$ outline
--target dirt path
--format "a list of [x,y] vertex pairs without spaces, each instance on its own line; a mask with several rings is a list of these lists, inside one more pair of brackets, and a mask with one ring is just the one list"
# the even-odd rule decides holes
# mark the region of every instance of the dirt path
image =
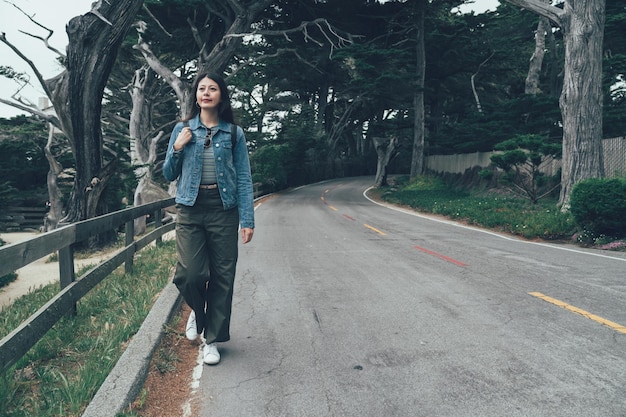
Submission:
[[[18,298],[36,289],[54,282],[59,282],[59,265],[57,261],[52,262],[48,262],[49,255],[48,255],[17,270],[18,278],[7,286],[0,289],[0,309],[10,305]],[[2,233],[0,237],[9,244],[18,243],[35,237],[40,233],[28,232],[16,232],[14,233]],[[96,265],[106,258],[106,254],[102,254],[91,258],[76,260],[74,265],[77,269],[89,264]]]
[[[0,288],[0,310],[11,304],[18,298],[40,287],[59,281],[59,265],[57,261],[52,262],[48,262],[49,255],[46,256],[23,267],[16,271],[18,274],[18,278],[7,286]],[[9,244],[21,242],[36,237],[40,233],[30,232],[16,232],[14,233],[4,233],[0,234],[0,238]],[[111,255],[104,253],[93,257],[75,260],[75,269],[78,270],[87,265],[97,265]],[[173,236],[169,233],[164,235],[164,239],[173,238]]]

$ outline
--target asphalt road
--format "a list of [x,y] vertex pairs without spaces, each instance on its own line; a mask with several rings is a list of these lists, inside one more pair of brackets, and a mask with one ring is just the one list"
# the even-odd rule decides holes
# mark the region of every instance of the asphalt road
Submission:
[[304,187],[265,201],[256,211],[257,229],[252,243],[241,246],[232,324],[232,341],[221,345],[222,363],[214,367],[203,366],[197,394],[202,401],[202,417],[433,416],[586,416],[626,416],[626,304],[626,254],[581,249],[575,246],[532,243],[380,205],[368,200],[362,192],[372,183],[372,177],[338,180]]

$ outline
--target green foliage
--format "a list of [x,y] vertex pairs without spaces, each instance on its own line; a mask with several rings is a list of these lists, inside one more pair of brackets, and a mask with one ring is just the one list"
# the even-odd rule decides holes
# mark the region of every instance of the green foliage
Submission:
[[17,274],[14,272],[0,277],[0,288],[6,286],[17,279]]
[[414,181],[395,187],[385,188],[382,197],[386,201],[409,206],[422,211],[441,215],[473,225],[490,228],[517,235],[527,238],[562,239],[570,237],[575,231],[573,219],[569,213],[563,213],[556,209],[556,201],[547,201],[540,204],[532,204],[524,199],[495,193],[484,195],[473,193],[467,190],[453,188],[447,184],[440,178],[423,176],[418,178]]
[[320,160],[325,162],[328,155],[320,145],[321,139],[319,129],[316,128],[313,116],[313,110],[309,105],[297,111],[291,112],[284,117],[281,128],[278,130],[276,140],[267,146],[273,147],[265,161],[271,161],[271,171],[267,174],[275,174],[269,177],[278,181],[284,181],[287,187],[296,186],[324,178],[329,178],[324,174],[328,174],[323,165],[319,164]]
[[45,158],[43,150],[47,140],[47,134],[45,125],[32,119],[23,116],[12,119],[0,121],[0,130],[5,138],[0,138],[0,178],[3,184],[0,188],[0,206],[5,205],[43,206],[47,199],[46,182],[46,177],[48,170],[48,164]]
[[29,78],[25,72],[19,72],[15,71],[12,67],[8,66],[4,66],[0,65],[0,76],[17,81],[20,85],[24,85],[29,82]]
[[[2,276],[0,276],[0,290],[1,292],[1,288],[9,284],[17,279],[17,274],[15,272]],[[6,243],[5,241],[0,238],[0,247],[5,245]]]
[[356,43],[337,52],[334,57],[339,65],[338,71],[344,74],[346,82],[344,93],[347,97],[365,95],[371,100],[376,100],[368,104],[372,106],[377,106],[383,109],[396,107],[401,102],[411,103],[413,96],[414,83],[408,84],[411,79],[408,75],[412,68],[406,64],[411,62],[411,56],[407,50],[396,48],[391,48],[387,45],[383,44],[370,43],[366,44]]
[[[101,203],[106,207],[106,212],[110,212],[126,208],[126,205],[122,202],[127,201],[132,204],[134,196],[134,192],[138,184],[138,179],[136,176],[130,163],[123,158],[118,163],[117,175],[112,176],[108,185],[101,199]],[[127,151],[126,153],[122,153],[122,155],[128,155]]]
[[251,165],[253,173],[253,183],[262,183],[265,190],[272,191],[276,191],[286,188],[288,183],[287,176],[287,172],[283,163],[289,148],[285,145],[267,145],[257,150],[251,157]]
[[492,164],[506,172],[505,181],[511,184],[515,192],[527,198],[534,204],[541,198],[546,196],[558,186],[551,186],[541,171],[542,167],[553,160],[560,158],[562,148],[560,144],[547,142],[544,138],[538,135],[519,135],[511,139],[498,143],[494,149],[503,152],[490,156]]
[[19,201],[19,193],[17,189],[13,187],[10,181],[2,181],[0,184],[0,208],[7,207],[14,205]]
[[495,150],[505,151],[523,149],[528,150],[528,159],[536,165],[542,158],[547,156],[555,158],[560,158],[562,149],[560,142],[549,142],[543,137],[539,135],[528,134],[524,135],[518,135],[511,139],[502,142],[496,145]]
[[443,124],[432,136],[430,154],[442,154],[469,153],[478,151],[485,152],[492,151],[496,145],[505,139],[523,135],[540,135],[545,138],[547,133],[547,142],[554,143],[561,140],[563,130],[559,127],[561,118],[558,103],[558,98],[544,95],[535,96],[527,95],[509,99],[502,99],[496,103],[483,102],[483,112],[479,113],[472,109],[455,116],[455,121]]
[[487,181],[491,181],[493,179],[494,175],[494,171],[490,169],[481,169],[478,173],[479,177]]
[[[152,307],[157,295],[169,281],[171,265],[175,262],[175,246],[173,241],[165,241],[163,245],[142,250],[135,260],[133,274],[124,274],[122,267],[108,277],[79,302],[77,316],[64,318],[58,323],[14,366],[0,375],[0,400],[3,405],[0,415],[16,417],[36,416],[41,417],[80,415],[115,364],[123,351],[123,347],[136,332]],[[10,308],[0,310],[0,338],[9,333],[58,292],[58,284],[51,284],[16,300]],[[176,360],[170,355],[167,360]]]
[[446,182],[442,178],[435,176],[419,176],[412,179],[402,187],[406,191],[433,192],[451,192],[450,188]]
[[[47,185],[47,176],[49,169],[49,165],[44,153],[48,134],[46,124],[32,117],[19,116],[9,119],[0,119],[0,206],[14,206],[43,207],[48,198]],[[57,161],[67,168],[73,166],[73,159],[68,145],[65,152],[63,144],[57,144],[52,147],[52,153],[57,156]]]
[[626,178],[614,178],[612,179],[588,179],[580,182],[575,185],[570,196],[571,212],[576,222],[579,227],[595,236],[604,235],[619,237],[626,237]]

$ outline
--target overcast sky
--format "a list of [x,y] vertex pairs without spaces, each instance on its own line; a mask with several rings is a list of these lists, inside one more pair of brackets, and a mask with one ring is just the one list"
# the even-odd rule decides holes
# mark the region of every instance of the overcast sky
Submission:
[[[54,31],[49,43],[55,48],[65,53],[65,49],[68,41],[64,26],[71,18],[84,14],[90,10],[93,0],[0,0],[0,32],[4,32],[8,40],[19,48],[29,59],[33,61],[45,78],[49,78],[60,73],[62,69],[55,59],[56,55],[47,49],[41,40],[30,37],[20,32],[20,30],[45,38],[49,33],[33,23],[12,4],[17,4],[26,14],[42,25]],[[20,58],[4,43],[0,43],[0,66],[9,66],[19,72],[26,72],[30,77],[34,87],[28,87],[22,90],[23,95],[35,103],[44,95],[42,90],[28,65]],[[475,0],[474,4],[462,7],[462,11],[466,12],[472,10],[478,13],[488,10],[494,10],[499,4],[499,0]],[[8,100],[17,89],[17,84],[0,76],[0,97]],[[21,113],[17,110],[0,102],[0,117],[9,118]]]

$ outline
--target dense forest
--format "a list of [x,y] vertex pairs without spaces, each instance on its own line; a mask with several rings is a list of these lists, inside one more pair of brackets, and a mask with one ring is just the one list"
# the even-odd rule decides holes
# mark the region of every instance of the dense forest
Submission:
[[[269,192],[333,177],[380,174],[382,160],[385,173],[423,174],[423,156],[494,150],[499,143],[521,135],[536,135],[549,144],[563,143],[563,83],[567,80],[566,35],[571,31],[532,11],[503,1],[497,10],[476,15],[459,13],[460,0],[415,0],[379,2],[372,0],[287,0],[271,1],[135,0],[123,6],[100,3],[101,11],[78,16],[67,25],[70,42],[66,54],[58,54],[69,70],[50,80],[41,80],[57,115],[27,107],[32,115],[0,120],[0,205],[52,205],[54,219],[72,221],[167,196],[168,185],[159,173],[170,130],[189,107],[189,84],[197,70],[208,69],[224,73],[232,90],[238,124],[244,127],[250,147],[254,181]],[[601,37],[601,120],[590,122],[601,127],[603,138],[623,136],[626,129],[625,79],[626,69],[626,0],[594,1],[605,9]],[[567,1],[528,1],[549,4],[551,14],[575,13]],[[0,76],[21,79],[10,67],[0,67]],[[17,100],[1,97],[0,105],[21,105]]]

